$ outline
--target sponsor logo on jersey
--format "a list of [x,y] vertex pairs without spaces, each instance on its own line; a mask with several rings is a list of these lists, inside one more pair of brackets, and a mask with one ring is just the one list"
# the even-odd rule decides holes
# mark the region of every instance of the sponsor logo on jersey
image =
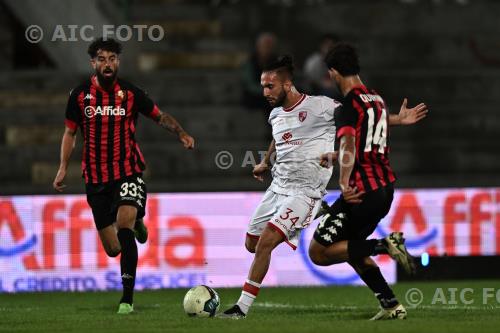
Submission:
[[108,116],[125,116],[125,109],[120,107],[106,106],[99,106],[95,107],[91,106],[87,106],[84,110],[85,115],[89,118],[91,118],[95,116],[95,115]]
[[90,100],[94,98],[90,93],[88,94],[84,97],[84,100]]
[[291,132],[285,132],[282,137],[283,140],[288,143],[293,136]]

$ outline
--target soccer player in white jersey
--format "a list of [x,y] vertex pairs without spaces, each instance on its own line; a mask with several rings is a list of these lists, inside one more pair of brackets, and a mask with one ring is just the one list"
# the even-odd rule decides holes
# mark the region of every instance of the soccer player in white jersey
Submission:
[[[296,249],[301,231],[311,223],[320,206],[322,196],[326,193],[325,189],[332,174],[332,168],[327,169],[320,166],[320,156],[325,152],[334,150],[335,130],[333,122],[334,109],[340,104],[330,98],[322,96],[307,96],[297,91],[292,82],[293,66],[291,57],[285,55],[265,67],[261,77],[264,95],[273,108],[269,118],[274,138],[264,162],[269,162],[271,153],[276,149],[276,160],[272,170],[273,179],[260,204],[255,211],[248,229],[246,245],[247,249],[255,255],[247,280],[238,303],[219,316],[224,317],[238,318],[245,317],[258,293],[261,284],[268,270],[272,251],[281,243],[286,242],[291,248]],[[257,166],[253,174],[262,178],[262,173]],[[264,171],[266,167],[262,164]]]
[[[269,168],[271,156],[276,152],[276,158],[272,171],[273,181],[255,211],[248,228],[245,245],[248,251],[255,254],[247,280],[244,285],[241,296],[235,305],[217,316],[223,318],[244,318],[259,292],[261,284],[268,270],[272,251],[282,242],[286,242],[292,249],[296,249],[301,231],[311,223],[321,206],[321,198],[326,192],[326,187],[332,174],[332,168],[323,168],[333,162],[325,159],[326,155],[335,157],[324,152],[334,151],[335,134],[334,111],[341,106],[339,102],[324,96],[308,96],[297,91],[293,83],[293,64],[291,56],[284,56],[267,65],[262,72],[261,81],[264,95],[273,108],[268,121],[272,127],[273,139],[263,161],[253,169],[254,178],[263,181],[263,175]],[[408,125],[417,122],[424,116],[419,108],[408,109],[404,101],[399,115],[390,115],[389,125]]]

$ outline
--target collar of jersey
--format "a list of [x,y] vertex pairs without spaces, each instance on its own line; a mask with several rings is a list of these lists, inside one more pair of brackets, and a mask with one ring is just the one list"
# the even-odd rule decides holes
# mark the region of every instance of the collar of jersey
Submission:
[[288,112],[292,111],[295,108],[304,100],[307,95],[306,94],[302,94],[300,99],[292,106],[288,108],[283,108],[283,111]]

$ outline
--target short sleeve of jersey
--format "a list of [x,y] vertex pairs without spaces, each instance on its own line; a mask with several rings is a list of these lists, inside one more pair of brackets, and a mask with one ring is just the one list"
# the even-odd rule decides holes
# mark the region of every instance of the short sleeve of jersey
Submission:
[[338,107],[335,112],[335,122],[337,130],[337,139],[347,134],[355,136],[356,134],[356,126],[358,118],[358,114],[356,110],[347,102]]
[[135,90],[135,101],[137,110],[144,115],[156,120],[160,113],[160,111],[158,107],[151,99],[147,94],[147,93],[140,89]]
[[70,92],[67,104],[65,115],[65,126],[75,131],[81,123],[81,112],[80,108],[78,104],[78,98],[79,92],[74,90]]
[[330,121],[334,119],[334,115],[335,111],[341,104],[333,99],[332,99],[328,97],[323,97],[322,100],[322,105],[323,111],[322,109],[322,114],[326,121]]
[[273,108],[270,113],[269,118],[268,116],[268,121],[269,125],[273,126],[272,125],[272,122],[274,118],[276,118],[277,113],[279,112],[279,108]]

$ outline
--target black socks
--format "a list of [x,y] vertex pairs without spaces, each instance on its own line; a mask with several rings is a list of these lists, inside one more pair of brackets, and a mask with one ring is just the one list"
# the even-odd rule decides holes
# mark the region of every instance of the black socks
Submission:
[[118,231],[117,235],[121,246],[121,256],[120,261],[123,290],[123,295],[120,303],[124,303],[133,304],[133,295],[138,257],[138,251],[133,230],[127,228],[123,228]]
[[380,269],[377,267],[373,267],[360,274],[361,278],[365,283],[374,293],[383,308],[393,308],[399,303],[396,298],[393,292],[385,280],[381,273]]
[[384,245],[385,239],[376,240],[378,239],[373,239],[371,240],[349,240],[348,243],[348,249],[347,247],[349,259],[357,259],[371,256],[381,254],[387,254],[387,251]]

